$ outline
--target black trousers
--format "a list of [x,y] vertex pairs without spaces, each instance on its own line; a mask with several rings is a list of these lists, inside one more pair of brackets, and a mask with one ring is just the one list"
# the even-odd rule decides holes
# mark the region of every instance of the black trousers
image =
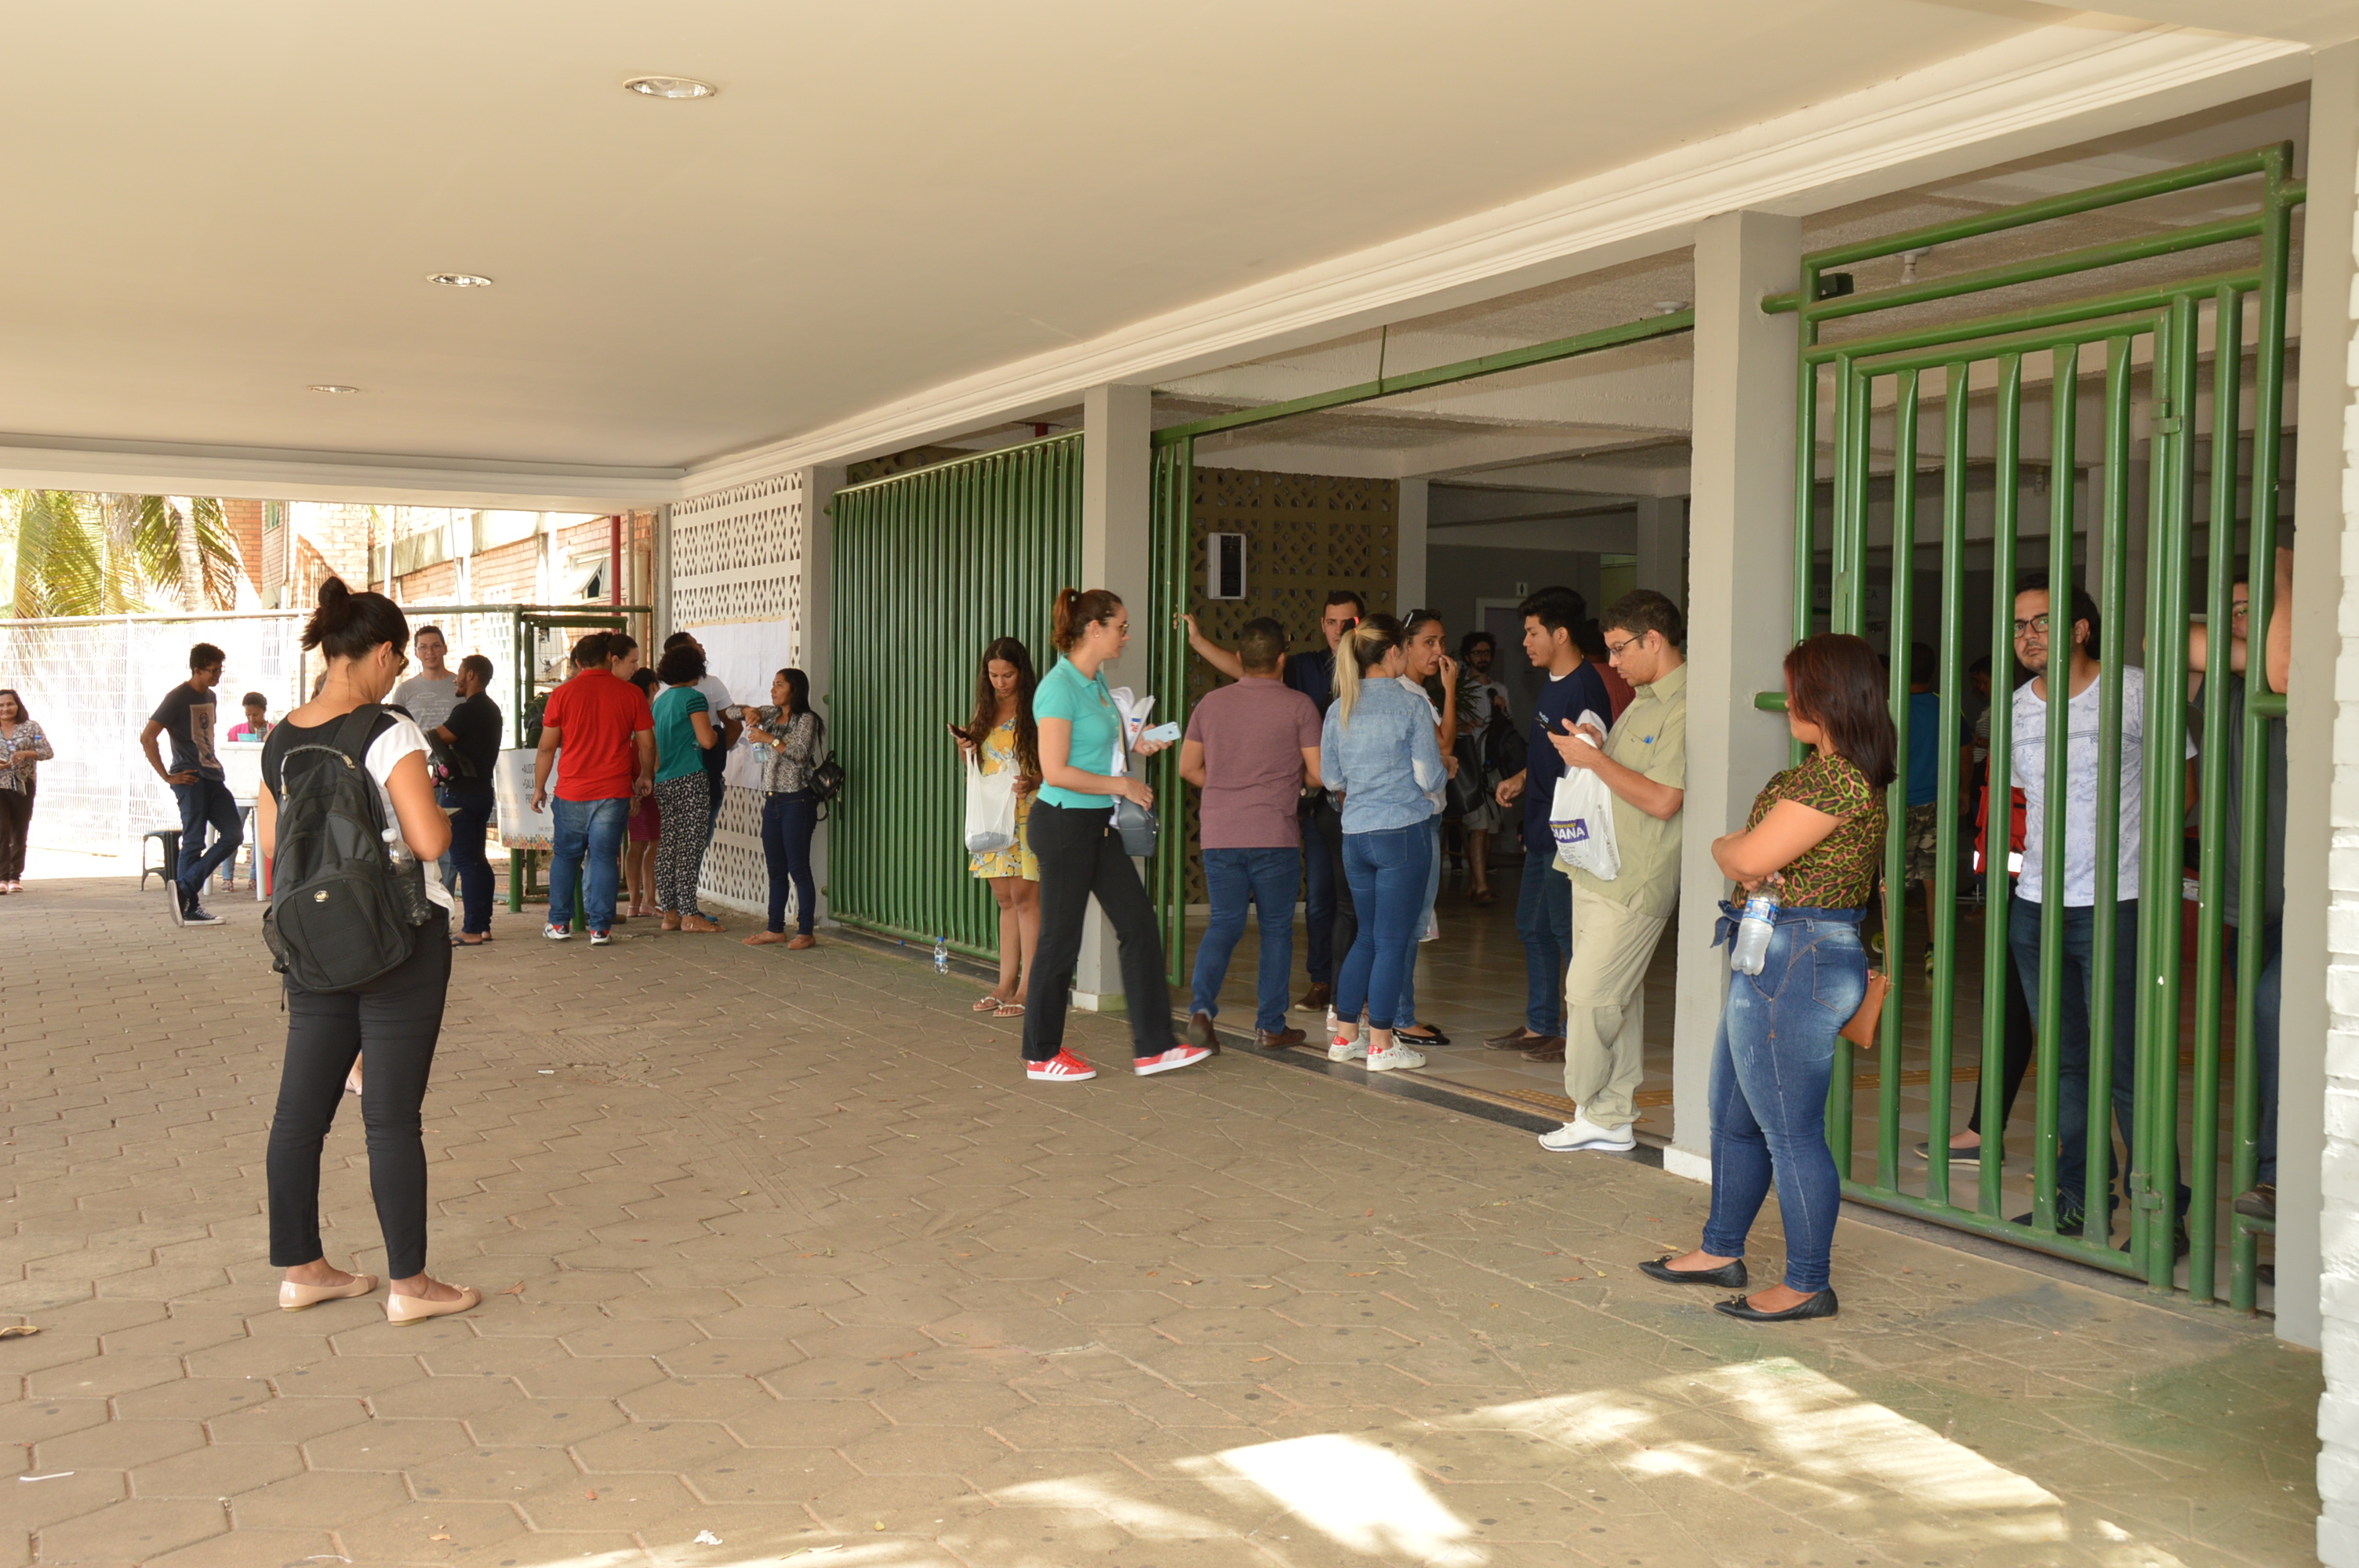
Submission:
[[374,1199],[386,1246],[388,1277],[402,1280],[426,1271],[427,1177],[420,1112],[441,1022],[451,961],[448,914],[439,910],[417,933],[417,948],[408,962],[358,991],[316,994],[288,986],[288,1033],[282,1078],[266,1153],[272,1266],[291,1267],[321,1259],[318,1195],[322,1144],[343,1096],[345,1079],[356,1056],[364,1064],[362,1106]]
[[21,880],[35,796],[35,783],[29,779],[20,779],[15,789],[0,789],[0,881]]
[[1136,1056],[1158,1055],[1176,1044],[1165,964],[1156,911],[1111,822],[1112,799],[1101,806],[1075,810],[1037,799],[1028,816],[1028,838],[1039,867],[1040,930],[1027,998],[1023,1045],[1027,1061],[1051,1061],[1060,1050],[1090,900],[1093,895],[1115,929],[1128,1017]]
[[[2035,1026],[2028,1008],[2027,992],[2015,963],[2006,963],[2004,1046],[2001,1063],[2002,1083],[2002,1133],[2033,1055],[2036,1043]],[[1969,1120],[1969,1130],[1981,1132],[1982,1106],[1979,1073]],[[2010,897],[2015,881],[2011,876],[2004,888],[1986,887],[1985,909],[1990,908],[1989,900]]]

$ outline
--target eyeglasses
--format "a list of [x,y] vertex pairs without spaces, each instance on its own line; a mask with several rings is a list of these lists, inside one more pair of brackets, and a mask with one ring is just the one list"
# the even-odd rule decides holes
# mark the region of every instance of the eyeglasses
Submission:
[[1610,657],[1619,657],[1622,653],[1643,641],[1643,636],[1628,638],[1617,643],[1609,639],[1604,642]]
[[2014,635],[2019,639],[2030,634],[2044,637],[2049,633],[2050,626],[2050,616],[2045,612],[2027,619],[2017,619],[2012,622]]

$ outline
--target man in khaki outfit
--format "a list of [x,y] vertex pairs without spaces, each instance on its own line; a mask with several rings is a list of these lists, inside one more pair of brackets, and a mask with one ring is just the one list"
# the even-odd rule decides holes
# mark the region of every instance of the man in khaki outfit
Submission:
[[1635,1095],[1644,1076],[1643,983],[1658,939],[1676,904],[1680,886],[1686,717],[1683,618],[1663,594],[1641,589],[1614,600],[1599,619],[1613,665],[1637,692],[1607,735],[1571,727],[1550,738],[1568,767],[1593,770],[1612,792],[1619,874],[1611,881],[1572,868],[1572,943],[1566,980],[1564,1062],[1566,1094],[1579,1108],[1574,1119],[1538,1140],[1549,1152],[1625,1151],[1634,1146]]

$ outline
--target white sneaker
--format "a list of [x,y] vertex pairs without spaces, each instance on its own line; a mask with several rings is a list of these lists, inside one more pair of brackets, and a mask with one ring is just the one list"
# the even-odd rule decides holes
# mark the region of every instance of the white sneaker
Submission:
[[1332,1041],[1340,1032],[1340,1024],[1335,1009],[1331,1004],[1325,1011],[1325,1026]]
[[571,934],[569,928],[548,924],[545,927],[544,934],[547,938],[553,941],[569,941]]
[[610,932],[592,929],[589,934],[590,946],[607,946],[612,940]]
[[1344,1062],[1367,1059],[1368,1054],[1364,1038],[1347,1038],[1333,1033],[1327,1054],[1329,1061]]
[[1366,1064],[1368,1071],[1411,1069],[1425,1066],[1427,1056],[1397,1040],[1393,1045],[1368,1054]]
[[1538,1141],[1542,1148],[1551,1152],[1601,1151],[1605,1152],[1627,1152],[1635,1146],[1635,1134],[1629,1126],[1605,1130],[1577,1115],[1575,1119],[1550,1132],[1540,1135]]

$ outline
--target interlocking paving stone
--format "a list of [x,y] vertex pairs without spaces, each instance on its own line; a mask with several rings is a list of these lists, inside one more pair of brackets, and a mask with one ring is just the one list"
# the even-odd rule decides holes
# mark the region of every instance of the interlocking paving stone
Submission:
[[[1022,1080],[1014,1026],[968,1013],[969,983],[841,941],[801,955],[641,932],[604,951],[531,941],[532,920],[499,915],[495,946],[460,956],[427,1115],[436,1271],[494,1293],[473,1314],[395,1331],[377,1296],[282,1314],[266,1257],[262,1156],[284,1032],[250,905],[224,904],[228,927],[179,932],[124,881],[44,882],[0,905],[13,945],[0,1153],[0,1309],[46,1331],[0,1344],[0,1435],[21,1457],[0,1516],[0,1568],[15,1563],[739,1565],[792,1558],[902,1568],[1367,1564],[2079,1564],[2295,1563],[2310,1552],[2318,1363],[2250,1323],[1846,1222],[1836,1242],[1843,1318],[1779,1333],[1732,1323],[1630,1265],[1695,1237],[1705,1189],[1624,1161],[1541,1158],[1526,1133],[1231,1053],[1187,1074],[1135,1079],[1119,1020],[1075,1014],[1071,1044],[1116,1069],[1091,1085],[1039,1088]],[[356,1107],[345,1108],[322,1170],[329,1257],[383,1272]],[[1775,1206],[1755,1232],[1756,1277],[1775,1277]]]

